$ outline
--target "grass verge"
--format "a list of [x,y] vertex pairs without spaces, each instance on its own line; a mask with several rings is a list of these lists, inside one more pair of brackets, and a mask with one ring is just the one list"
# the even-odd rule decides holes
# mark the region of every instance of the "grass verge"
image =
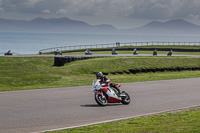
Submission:
[[[200,66],[200,58],[180,57],[118,57],[98,58],[86,60],[76,61],[66,64],[62,67],[57,67],[53,66],[54,61],[54,57],[0,57],[0,91],[26,90],[31,89],[36,89],[53,88],[62,87],[81,86],[90,85],[95,76],[92,72],[104,71],[102,72],[122,71],[132,69],[140,68],[171,67],[193,67]],[[161,80],[170,79],[189,78],[200,77],[200,71],[183,71],[179,72],[162,72],[154,73],[136,74],[108,75],[112,82],[118,83],[133,82],[146,81]]]
[[143,117],[126,120],[122,120],[114,122],[105,123],[96,125],[89,126],[65,130],[53,132],[54,133],[105,133],[167,133],[171,132],[176,133],[199,133],[200,131],[200,107],[195,107],[197,108],[186,109],[173,112],[160,114],[146,117]]

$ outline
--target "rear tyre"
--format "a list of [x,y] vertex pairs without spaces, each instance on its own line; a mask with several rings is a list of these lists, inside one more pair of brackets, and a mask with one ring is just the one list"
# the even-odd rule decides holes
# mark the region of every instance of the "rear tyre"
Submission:
[[97,103],[101,106],[106,106],[107,104],[107,100],[105,96],[104,97],[100,94],[95,94],[95,99]]
[[129,95],[125,92],[123,90],[121,94],[126,96],[122,97],[122,99],[121,103],[126,105],[130,103],[130,100],[131,102]]

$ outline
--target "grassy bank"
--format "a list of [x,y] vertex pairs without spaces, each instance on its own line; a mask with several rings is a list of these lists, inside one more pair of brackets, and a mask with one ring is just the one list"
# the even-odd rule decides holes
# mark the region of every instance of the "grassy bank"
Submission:
[[[101,71],[105,72],[118,71],[122,71],[130,69],[140,68],[171,67],[193,67],[200,66],[200,58],[180,57],[118,57],[98,58],[86,60],[77,61],[66,64],[62,67],[57,67],[53,66],[54,61],[54,57],[0,57],[0,91],[24,90],[31,89],[51,88],[56,87],[82,86],[86,85],[90,85],[95,76],[93,72]],[[148,81],[169,79],[188,78],[196,77],[200,77],[200,71],[183,71],[179,72],[163,72],[153,73],[137,74],[107,75],[113,82],[122,83],[129,82]]]
[[106,133],[167,133],[171,132],[176,133],[199,133],[200,131],[200,108],[193,108],[191,109],[179,110],[179,111],[167,113],[145,117],[136,118],[134,119],[124,120],[113,122],[95,125],[84,127],[65,130],[53,132],[56,133]]

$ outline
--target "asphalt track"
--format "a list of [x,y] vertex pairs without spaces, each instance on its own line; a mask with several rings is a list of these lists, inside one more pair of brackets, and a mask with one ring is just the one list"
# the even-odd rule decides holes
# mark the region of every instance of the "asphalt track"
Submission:
[[[91,55],[79,54],[73,54],[69,55],[71,54],[65,55],[30,55],[32,54],[28,55],[28,54],[26,55],[21,55],[5,56],[6,57],[69,57],[67,56],[74,57],[114,57],[119,56],[117,57],[124,56],[130,57],[133,56],[131,57],[136,56],[154,56],[151,54],[140,54],[136,55],[130,54],[120,54],[116,55],[108,54],[95,54]],[[180,57],[200,57],[200,55],[173,55],[171,56]],[[167,54],[159,54],[156,56],[167,56]]]
[[58,88],[35,90],[16,91],[8,92],[0,92],[0,133],[20,133],[48,131],[79,126],[110,121],[121,119],[137,117],[139,116],[163,112],[196,106],[200,106],[200,78],[192,78],[188,79],[164,80],[158,81],[154,81],[131,83],[123,83],[121,89],[129,93],[132,102],[128,105],[116,104],[110,104],[105,107],[101,107],[97,105],[94,99],[94,95],[90,88],[93,86],[70,87],[64,88]]

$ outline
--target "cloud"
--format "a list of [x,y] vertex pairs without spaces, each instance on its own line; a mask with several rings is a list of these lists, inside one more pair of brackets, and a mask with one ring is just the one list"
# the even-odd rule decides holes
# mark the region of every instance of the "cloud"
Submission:
[[187,17],[194,19],[199,19],[200,17],[199,15],[189,14],[189,16]]
[[65,8],[62,7],[62,11],[64,8],[66,14],[70,14],[80,16],[105,16],[109,17],[110,16],[135,18],[148,19],[167,19],[178,18],[187,17],[195,12],[200,15],[200,9],[198,8],[200,4],[199,0],[133,0],[101,0],[73,0],[75,1],[69,0],[62,0],[65,6]]
[[4,8],[0,8],[0,11],[4,11]]
[[56,14],[64,15],[67,14],[67,10],[65,9],[58,9],[60,10],[56,11]]
[[42,13],[49,14],[52,12],[48,9],[46,9],[42,11]]
[[9,12],[15,12],[27,14],[34,14],[38,15],[43,14],[43,15],[47,14],[51,14],[53,17],[58,15],[63,16],[73,16],[80,17],[78,16],[85,17],[83,16],[92,17],[111,18],[115,17],[115,18],[150,19],[163,19],[186,18],[194,18],[199,19],[200,13],[200,0],[122,0],[65,0],[0,0],[0,11]]
[[33,7],[38,3],[42,1],[45,1],[43,0],[25,0],[22,5],[25,5],[25,7]]

